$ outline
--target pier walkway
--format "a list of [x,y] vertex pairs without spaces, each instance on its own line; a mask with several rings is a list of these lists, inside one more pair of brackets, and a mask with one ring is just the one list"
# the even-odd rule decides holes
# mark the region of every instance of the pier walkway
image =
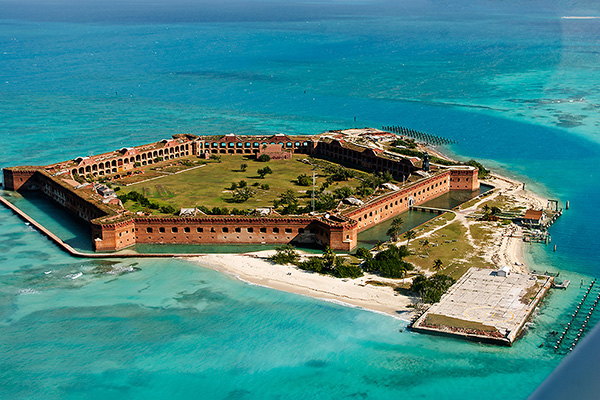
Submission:
[[440,208],[430,207],[421,206],[417,206],[413,205],[414,206],[410,206],[410,210],[426,212],[442,214],[448,212],[454,212],[453,210]]

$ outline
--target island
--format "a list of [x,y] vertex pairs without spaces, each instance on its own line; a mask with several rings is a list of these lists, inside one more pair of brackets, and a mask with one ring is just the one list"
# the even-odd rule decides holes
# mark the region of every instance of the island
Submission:
[[[136,244],[264,244],[281,246],[274,250],[242,255],[224,254],[210,255],[196,254],[194,259],[253,283],[370,309],[411,320],[414,330],[462,336],[473,339],[511,345],[541,298],[552,285],[553,277],[547,274],[531,274],[522,263],[522,242],[547,240],[547,228],[561,213],[557,202],[545,200],[525,190],[521,183],[490,173],[477,162],[458,163],[427,145],[449,143],[448,139],[392,125],[381,129],[372,128],[335,130],[316,135],[243,136],[232,134],[205,136],[181,134],[149,144],[124,148],[93,156],[83,156],[44,166],[9,167],[3,170],[5,190],[16,192],[39,191],[89,225],[95,253],[83,253],[62,244],[73,255],[90,257],[124,257],[165,256],[127,251]],[[360,233],[390,220],[389,240],[372,248],[358,247]],[[420,226],[403,231],[400,215],[410,210],[430,211],[433,218]],[[465,202],[451,209],[426,205],[451,192],[465,193]],[[464,299],[466,291],[482,282],[490,291],[488,298]],[[61,245],[61,241],[1,196],[1,201]],[[323,257],[297,251],[293,246],[319,246],[325,250]],[[484,179],[491,189],[480,194],[480,179]],[[461,307],[444,307],[448,303],[457,304],[455,296],[464,300]],[[170,254],[187,258],[190,254]]]

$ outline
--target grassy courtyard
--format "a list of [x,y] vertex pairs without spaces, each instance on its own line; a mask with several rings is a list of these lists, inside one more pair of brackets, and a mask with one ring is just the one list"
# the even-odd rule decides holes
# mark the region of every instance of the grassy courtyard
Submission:
[[[242,155],[223,155],[220,162],[215,160],[207,160],[206,165],[197,167],[175,174],[165,175],[161,177],[127,186],[121,187],[121,193],[126,193],[134,191],[141,193],[149,199],[157,202],[162,205],[170,204],[177,209],[185,207],[205,206],[209,208],[216,207],[223,207],[243,209],[272,206],[274,201],[282,193],[289,189],[293,190],[300,201],[301,206],[310,203],[310,198],[306,193],[313,186],[300,186],[296,181],[298,176],[302,174],[312,177],[313,167],[295,159],[289,160],[272,160],[268,162],[259,162]],[[254,192],[254,196],[243,202],[237,203],[233,201],[234,190],[230,190],[233,182],[239,185],[239,181],[245,181],[247,186]],[[327,189],[331,191],[345,186],[356,187],[360,182],[352,177],[349,181],[333,182]],[[317,170],[316,188],[320,187],[326,180],[327,176],[323,170]],[[268,166],[272,172],[261,179],[257,171]],[[139,211],[138,207],[129,201],[124,205],[134,211]],[[248,164],[244,172],[241,168],[241,164]]]

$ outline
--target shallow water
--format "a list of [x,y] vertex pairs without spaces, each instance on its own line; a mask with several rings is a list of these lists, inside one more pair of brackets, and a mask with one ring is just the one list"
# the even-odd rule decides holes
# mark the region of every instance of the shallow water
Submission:
[[[599,275],[596,216],[599,191],[598,84],[598,20],[563,20],[561,16],[600,12],[595,2],[491,2],[478,0],[467,5],[415,2],[405,6],[384,2],[305,4],[295,10],[290,2],[261,3],[243,15],[233,9],[220,14],[208,5],[205,13],[189,5],[162,14],[154,4],[138,14],[111,3],[91,12],[76,6],[37,5],[35,12],[9,2],[0,5],[4,21],[0,22],[0,166],[48,163],[152,141],[177,133],[305,134],[340,128],[398,124],[456,139],[459,143],[445,150],[466,158],[476,158],[499,171],[526,178],[528,186],[572,206],[550,230],[557,252],[549,246],[531,246],[527,264],[561,272],[561,277],[577,282]],[[373,313],[253,286],[182,260],[85,261],[69,257],[7,210],[0,211],[0,398],[212,398],[221,399],[310,398],[526,398],[563,358],[540,344],[549,343],[548,332],[560,329],[582,294],[578,284],[549,296],[524,338],[508,349],[408,333],[404,322]],[[53,210],[55,227],[76,244],[79,230]]]

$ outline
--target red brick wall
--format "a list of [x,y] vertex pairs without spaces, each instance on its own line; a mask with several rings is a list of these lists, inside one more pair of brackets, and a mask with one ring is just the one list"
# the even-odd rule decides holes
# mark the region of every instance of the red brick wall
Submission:
[[132,219],[118,223],[100,226],[98,225],[92,225],[92,237],[94,241],[94,249],[97,251],[113,251],[122,249],[130,246],[136,243],[135,230],[135,221]]
[[414,205],[419,205],[450,191],[450,170],[445,172],[423,180],[415,185],[390,194],[374,202],[364,206],[349,213],[346,216],[358,222],[357,232],[361,232],[381,222],[396,216],[408,210],[410,206],[410,200],[412,199]]
[[472,169],[451,169],[450,190],[469,190],[474,191],[479,189],[480,185],[478,178],[478,169],[474,168]]
[[17,170],[3,169],[3,180],[5,189],[8,190],[17,191],[24,187],[26,188],[28,184],[34,183],[32,178],[36,171],[34,170]]
[[92,225],[95,251],[112,251],[121,249],[136,243],[163,244],[247,244],[255,243],[282,244],[298,242],[316,241],[321,244],[328,245],[335,250],[350,250],[357,245],[357,226],[351,222],[347,223],[330,224],[310,218],[237,218],[231,217],[177,218],[137,218],[116,224]]

